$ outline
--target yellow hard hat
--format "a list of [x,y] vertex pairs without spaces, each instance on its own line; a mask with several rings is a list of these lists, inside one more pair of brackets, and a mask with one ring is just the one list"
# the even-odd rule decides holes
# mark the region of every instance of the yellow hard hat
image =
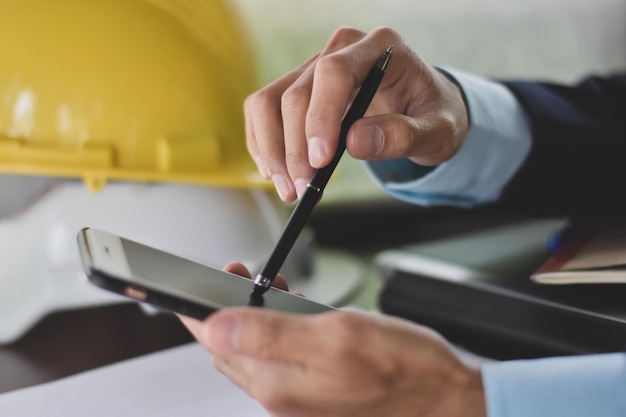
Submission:
[[83,178],[89,189],[98,190],[109,180],[169,181],[232,187],[255,187],[269,184],[258,173],[246,150],[242,106],[244,98],[256,87],[256,74],[253,48],[236,11],[224,1],[207,0],[0,0],[0,172]]

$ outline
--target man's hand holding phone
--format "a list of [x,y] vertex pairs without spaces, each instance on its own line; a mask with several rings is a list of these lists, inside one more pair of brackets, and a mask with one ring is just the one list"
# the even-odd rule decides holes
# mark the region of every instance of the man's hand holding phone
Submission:
[[[484,415],[481,377],[479,371],[463,364],[444,340],[434,331],[401,319],[372,314],[337,310],[310,315],[247,307],[233,307],[219,310],[203,321],[180,317],[183,322],[202,345],[212,354],[215,367],[262,404],[274,416],[390,416],[415,415],[415,410],[431,410],[420,415],[429,416]],[[226,271],[250,278],[250,272],[241,263],[230,263],[225,266]],[[280,276],[273,283],[286,290],[286,281]],[[464,413],[476,407],[483,414]]]

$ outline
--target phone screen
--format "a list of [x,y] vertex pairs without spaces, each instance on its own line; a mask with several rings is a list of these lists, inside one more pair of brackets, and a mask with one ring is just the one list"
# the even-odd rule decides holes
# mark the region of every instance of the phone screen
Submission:
[[[91,281],[107,289],[106,279],[116,279],[160,295],[167,295],[171,300],[172,296],[183,303],[187,301],[206,306],[213,310],[225,307],[251,305],[251,297],[254,285],[252,280],[214,268],[105,232],[93,229],[87,229],[84,235],[93,265],[88,270],[88,275],[100,271],[99,279]],[[333,308],[275,288],[270,288],[263,296],[262,305],[267,308],[290,312],[305,313],[317,313],[330,310]],[[123,269],[114,266],[124,264]],[[181,312],[181,308],[172,308],[176,311]],[[171,308],[173,303],[169,302],[167,307]]]

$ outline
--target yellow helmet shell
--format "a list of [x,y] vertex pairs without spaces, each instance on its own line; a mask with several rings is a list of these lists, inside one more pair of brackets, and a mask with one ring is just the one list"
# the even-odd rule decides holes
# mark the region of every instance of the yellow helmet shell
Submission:
[[0,8],[0,173],[81,177],[92,191],[101,188],[107,180],[170,181],[232,187],[254,187],[268,184],[259,175],[246,150],[242,104],[245,97],[257,87],[254,54],[245,31],[234,10],[217,0],[1,0]]

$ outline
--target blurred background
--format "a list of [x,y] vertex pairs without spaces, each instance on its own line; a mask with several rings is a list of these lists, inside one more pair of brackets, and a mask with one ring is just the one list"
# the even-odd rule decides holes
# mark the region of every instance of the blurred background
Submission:
[[366,31],[379,26],[390,26],[402,33],[421,55],[433,64],[450,66],[486,76],[505,77],[532,77],[570,82],[589,72],[604,72],[623,67],[626,62],[626,2],[621,0],[393,0],[233,0],[247,18],[257,43],[265,82],[269,81],[300,63],[322,47],[337,27],[350,26]]

